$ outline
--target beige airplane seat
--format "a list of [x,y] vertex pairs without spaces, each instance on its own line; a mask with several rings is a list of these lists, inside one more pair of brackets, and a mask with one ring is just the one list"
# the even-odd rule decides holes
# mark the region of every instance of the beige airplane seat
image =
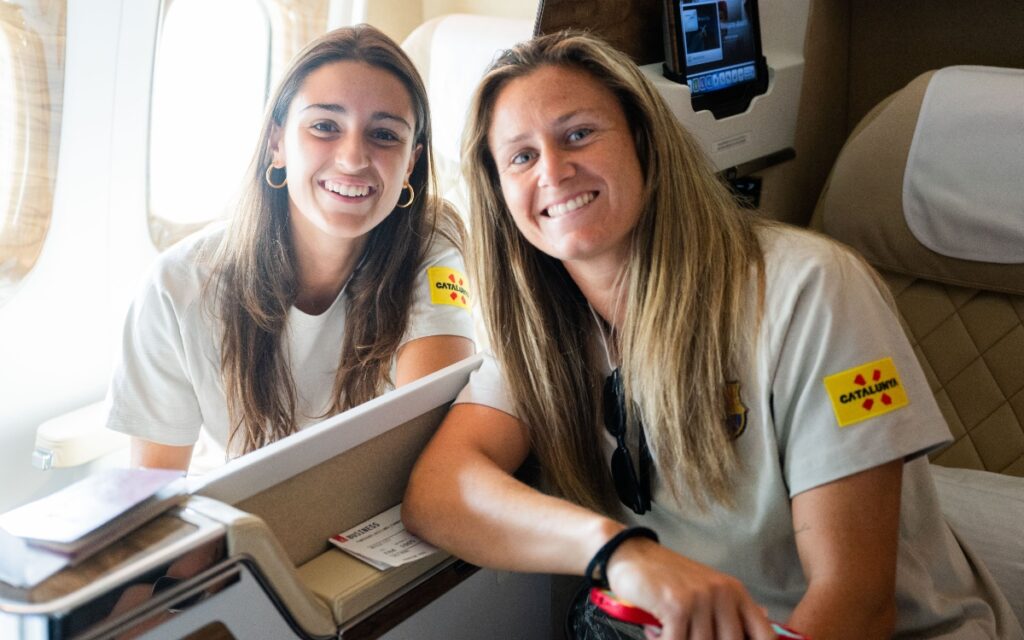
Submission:
[[[410,563],[381,572],[335,548],[327,541],[331,536],[350,529],[400,503],[414,463],[446,413],[450,403],[481,360],[477,355],[406,387],[255,452],[196,481],[190,507],[227,525],[227,556],[250,558],[289,618],[309,636],[376,637],[414,611],[437,598],[476,570],[439,551]],[[414,633],[415,637],[452,637],[453,628],[468,627],[464,632],[490,635],[496,625],[514,638],[532,637],[547,619],[538,611],[537,621],[517,625],[502,611],[490,616],[490,626],[474,627],[472,619],[449,620],[446,627],[430,624]],[[476,583],[478,607],[496,608],[495,600],[523,598],[522,591],[536,590],[536,577],[502,579],[499,584]],[[424,593],[388,612],[380,610],[417,587]],[[427,581],[440,574],[433,586]]]
[[[190,479],[184,508],[130,534],[92,557],[26,589],[4,582],[5,576],[16,574],[15,547],[0,551],[0,632],[7,626],[25,626],[26,617],[43,618],[50,632],[13,637],[51,638],[106,637],[147,628],[152,638],[213,637],[198,632],[213,623],[222,623],[234,637],[333,638],[368,612],[429,577],[436,568],[454,561],[441,552],[388,571],[378,571],[334,548],[327,539],[399,504],[413,463],[480,359],[475,356],[240,458],[205,476]],[[148,588],[155,575],[185,576],[176,587],[126,606],[133,583]],[[189,589],[203,597],[196,605],[182,606]],[[37,564],[50,558],[36,551],[37,557],[28,568],[38,573]],[[197,564],[208,568],[199,573],[185,568]],[[235,608],[236,602],[246,602],[242,616]]]
[[486,69],[498,52],[532,36],[533,24],[531,20],[462,14],[450,14],[433,18],[417,28],[403,41],[402,46],[417,67],[427,88],[432,116],[434,167],[442,195],[454,204],[463,216],[467,215],[467,197],[461,174],[460,153],[462,134],[471,97]]
[[550,626],[546,577],[479,570],[439,551],[382,572],[336,549],[328,539],[374,518],[380,539],[393,540],[398,527],[375,518],[400,503],[414,462],[481,358],[474,356],[237,459],[202,477],[188,479],[188,498],[182,508],[167,513],[137,529],[116,534],[106,548],[70,567],[60,556],[26,546],[25,542],[0,531],[0,637],[60,640],[87,640],[112,637],[171,638],[292,638],[306,640],[385,637],[391,640],[485,637],[542,638]]
[[879,271],[892,292],[901,319],[953,435],[953,444],[933,454],[933,469],[945,513],[954,528],[987,563],[1020,619],[1024,620],[1024,485],[1024,412],[1024,70],[961,66],[925,73],[875,107],[852,131],[834,166],[812,218],[810,226],[856,249]]
[[[956,441],[933,458],[937,464],[1024,476],[1024,199],[1021,194],[1024,167],[1024,71],[975,67],[955,67],[922,75],[874,108],[856,127],[839,156],[819,202],[811,225],[858,250],[881,272],[895,298],[908,333]],[[983,147],[987,138],[1005,141],[1007,148],[992,158]],[[935,79],[943,86],[960,85],[952,92],[959,100],[936,94]],[[984,93],[969,88],[986,82],[996,85]],[[943,127],[963,127],[956,135],[943,133]],[[929,152],[950,153],[944,157],[924,157]],[[968,110],[959,116],[946,115],[953,109]],[[969,129],[989,129],[988,137]],[[961,146],[956,157],[949,157],[956,145]],[[949,135],[948,145],[936,140]],[[928,187],[939,193],[921,193]]]

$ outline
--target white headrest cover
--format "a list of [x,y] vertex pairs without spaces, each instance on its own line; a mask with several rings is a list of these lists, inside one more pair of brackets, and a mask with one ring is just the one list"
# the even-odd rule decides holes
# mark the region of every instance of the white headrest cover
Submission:
[[1005,264],[1024,263],[1024,70],[988,67],[958,66],[941,69],[934,74],[925,94],[908,156],[903,185],[903,210],[908,227],[920,243],[939,254],[960,259]]
[[441,194],[465,215],[468,211],[468,200],[461,177],[460,146],[471,98],[485,71],[499,52],[531,37],[533,25],[529,20],[453,14],[431,19],[412,32],[402,45],[419,70],[427,86],[432,116],[434,168]]

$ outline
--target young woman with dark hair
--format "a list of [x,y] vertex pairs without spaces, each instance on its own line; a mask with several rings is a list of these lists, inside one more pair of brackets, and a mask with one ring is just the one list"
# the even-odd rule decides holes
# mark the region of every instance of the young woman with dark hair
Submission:
[[430,157],[431,126],[425,88],[414,66],[398,45],[371,26],[336,29],[313,42],[298,54],[271,98],[243,195],[229,224],[191,236],[161,256],[142,294],[133,305],[124,331],[123,358],[112,383],[109,427],[133,435],[133,464],[186,469],[202,427],[232,457],[287,436],[314,421],[363,402],[472,354],[473,326],[461,252],[462,227],[452,208],[436,195]]

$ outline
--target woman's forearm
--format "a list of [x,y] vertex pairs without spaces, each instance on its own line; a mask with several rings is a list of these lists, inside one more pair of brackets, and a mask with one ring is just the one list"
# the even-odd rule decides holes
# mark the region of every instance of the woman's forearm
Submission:
[[[501,412],[476,405],[457,405],[428,447],[413,471],[403,505],[403,520],[414,533],[470,562],[494,568],[520,571],[581,574],[594,553],[624,525],[563,500],[546,495],[521,482],[510,474],[527,458],[528,446],[515,419]],[[486,439],[477,437],[486,431]]]
[[[473,563],[494,568],[527,572],[582,574],[593,556],[625,525],[560,499],[543,494],[514,478],[511,474],[525,460],[530,449],[525,429],[517,420],[499,411],[476,405],[456,405],[421,457],[412,474],[403,505],[403,519],[409,529],[433,543]],[[621,597],[653,613],[662,623],[664,640],[681,640],[690,630],[725,629],[729,635],[766,640],[774,636],[764,615],[737,580],[675,553],[647,538],[632,538],[622,543],[608,559],[607,574],[612,589]]]
[[809,587],[789,620],[793,628],[818,640],[854,638],[886,638],[891,636],[895,621],[895,587],[902,471],[902,460],[897,460],[840,479],[797,495],[793,501],[793,522],[798,550]]

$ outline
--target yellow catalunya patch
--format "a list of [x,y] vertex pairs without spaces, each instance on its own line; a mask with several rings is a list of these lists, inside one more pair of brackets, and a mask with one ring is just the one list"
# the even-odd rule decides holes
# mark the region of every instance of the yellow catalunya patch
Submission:
[[432,304],[445,304],[457,306],[468,310],[470,303],[470,294],[467,281],[464,275],[458,271],[447,267],[429,267],[427,272],[430,289],[431,300]]
[[885,414],[907,405],[909,401],[894,363],[890,356],[876,361],[868,363],[825,377],[823,381],[832,404],[839,426],[844,427]]

